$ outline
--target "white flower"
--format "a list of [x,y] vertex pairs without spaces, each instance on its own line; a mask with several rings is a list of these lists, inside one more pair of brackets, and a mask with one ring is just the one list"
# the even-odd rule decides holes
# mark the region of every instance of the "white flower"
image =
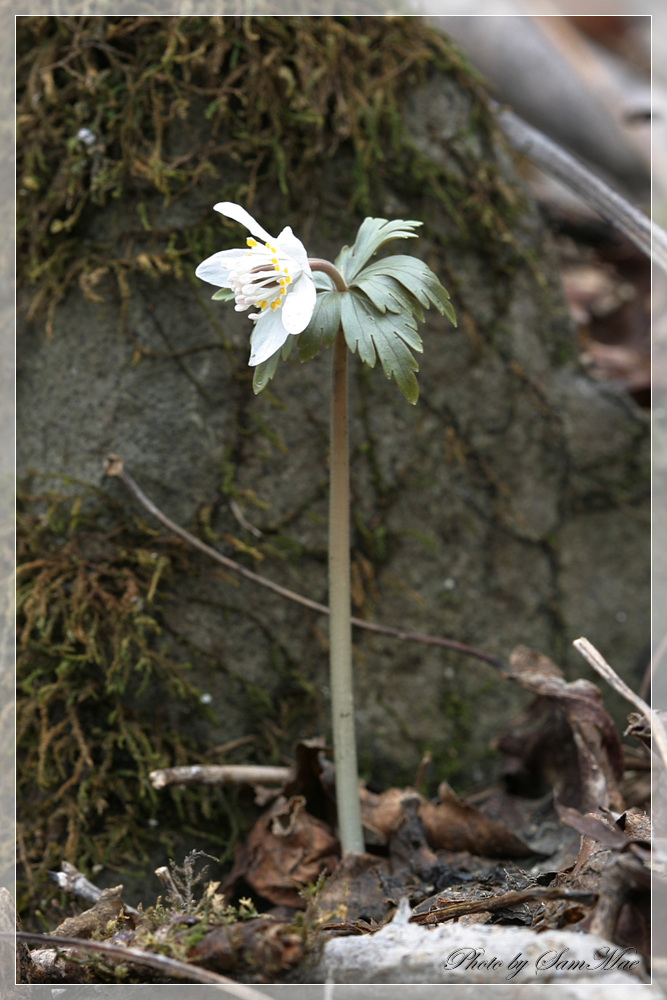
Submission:
[[316,290],[304,245],[294,235],[290,227],[284,228],[277,238],[271,237],[239,204],[223,202],[213,206],[216,211],[244,225],[255,238],[247,238],[247,248],[224,250],[214,254],[199,265],[195,272],[198,277],[216,286],[231,289],[235,297],[237,311],[244,311],[253,306],[259,311],[248,315],[255,323],[251,339],[251,351],[249,365],[256,366],[267,360],[280,349],[290,335],[298,335],[306,328],[312,316],[316,299]]

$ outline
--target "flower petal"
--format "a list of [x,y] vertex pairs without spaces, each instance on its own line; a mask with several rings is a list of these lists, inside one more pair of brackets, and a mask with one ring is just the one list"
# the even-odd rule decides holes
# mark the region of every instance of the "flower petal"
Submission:
[[251,338],[251,353],[249,361],[249,366],[256,366],[269,359],[284,343],[289,335],[289,333],[283,324],[281,316],[282,310],[267,312],[256,321]]
[[308,255],[304,245],[293,233],[291,227],[285,227],[277,238],[275,242],[278,248],[288,256],[295,260],[304,271],[311,274],[308,262]]
[[282,322],[288,334],[295,335],[301,333],[309,323],[314,310],[317,294],[314,282],[310,276],[303,273],[289,290],[285,297],[282,309]]
[[198,265],[195,271],[197,277],[214,285],[222,287],[229,287],[229,272],[240,256],[246,255],[248,251],[243,249],[231,249],[217,252]]
[[226,202],[215,204],[214,209],[227,217],[232,219],[245,226],[252,235],[259,238],[264,242],[273,243],[273,237],[243,208],[236,203]]

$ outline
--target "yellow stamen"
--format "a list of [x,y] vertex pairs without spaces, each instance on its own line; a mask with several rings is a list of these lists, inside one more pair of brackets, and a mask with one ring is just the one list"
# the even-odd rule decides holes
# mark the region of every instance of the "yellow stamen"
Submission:
[[254,247],[258,246],[258,244],[256,240],[251,237],[248,237],[246,242],[249,247]]
[[258,308],[262,309],[262,310],[266,308],[267,304],[266,300],[262,300],[257,303]]

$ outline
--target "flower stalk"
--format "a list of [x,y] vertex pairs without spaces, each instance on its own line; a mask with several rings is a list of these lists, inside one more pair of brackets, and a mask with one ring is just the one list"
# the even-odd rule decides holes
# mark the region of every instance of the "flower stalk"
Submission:
[[[341,327],[336,334],[333,353],[330,434],[330,488],[328,553],[330,664],[330,684],[332,707],[332,722],[339,838],[342,854],[363,853],[365,848],[361,821],[354,709],[352,658],[350,560],[349,439],[348,428],[347,356],[349,350]],[[330,277],[339,293],[347,290],[346,283],[337,268],[328,261],[317,258],[308,258],[311,271],[322,271]]]
[[258,310],[248,314],[254,325],[250,340],[249,365],[254,368],[253,390],[260,393],[275,374],[279,360],[287,358],[297,341],[300,362],[313,358],[321,346],[334,348],[331,414],[329,544],[330,676],[339,837],[343,856],[364,851],[360,806],[354,711],[352,665],[347,354],[357,352],[362,363],[372,368],[378,359],[387,378],[393,378],[409,403],[416,404],[419,392],[415,373],[420,369],[412,353],[424,349],[416,327],[432,304],[456,326],[456,318],[446,290],[427,265],[415,258],[400,254],[370,262],[379,249],[391,240],[415,238],[419,221],[365,218],[353,247],[344,247],[334,264],[321,258],[309,258],[303,244],[287,226],[274,238],[241,206],[226,201],[213,206],[223,215],[246,226],[252,235],[244,248],[219,251],[198,265],[196,275],[219,288],[213,297],[224,300],[234,299],[236,311]]
[[347,346],[341,329],[337,335],[334,346],[330,440],[330,493],[328,570],[329,574],[330,635],[330,681],[332,708],[332,722],[339,836],[342,854],[364,852],[359,799],[352,668],[350,566],[349,448],[348,439],[347,384]]

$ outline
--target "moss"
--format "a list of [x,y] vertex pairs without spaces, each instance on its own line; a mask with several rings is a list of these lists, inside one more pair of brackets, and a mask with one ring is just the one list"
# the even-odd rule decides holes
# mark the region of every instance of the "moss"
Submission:
[[235,836],[234,805],[227,797],[209,789],[153,791],[148,775],[154,768],[205,761],[204,749],[185,739],[167,709],[205,713],[197,691],[187,678],[187,663],[176,663],[161,652],[161,592],[182,557],[178,544],[142,527],[127,528],[109,499],[89,489],[66,496],[54,490],[38,494],[21,492],[18,505],[18,585],[17,732],[19,768],[17,774],[19,853],[23,875],[18,894],[29,924],[33,916],[24,907],[56,893],[48,888],[47,869],[58,868],[63,858],[90,872],[97,866],[138,872],[158,845],[168,854],[185,828],[224,846]]
[[[436,69],[454,76],[471,96],[470,121],[487,142],[494,129],[479,81],[458,51],[419,17],[136,17],[18,17],[18,261],[23,283],[35,289],[29,314],[46,314],[46,331],[51,333],[55,306],[76,282],[88,298],[100,297],[96,286],[108,275],[114,276],[124,305],[129,297],[127,277],[133,271],[180,278],[221,245],[220,223],[211,213],[165,230],[161,211],[203,184],[215,183],[216,196],[252,205],[259,190],[280,193],[280,211],[294,217],[321,203],[327,164],[338,149],[348,150],[352,166],[348,197],[350,213],[382,213],[383,184],[395,181],[443,204],[463,236],[472,232],[496,261],[506,261],[512,249],[507,219],[517,211],[516,196],[502,184],[494,167],[473,168],[469,144],[459,143],[460,177],[446,175],[410,145],[401,116],[402,94]],[[129,241],[120,247],[117,233],[97,232],[91,224],[95,208],[115,203],[123,210]]]

